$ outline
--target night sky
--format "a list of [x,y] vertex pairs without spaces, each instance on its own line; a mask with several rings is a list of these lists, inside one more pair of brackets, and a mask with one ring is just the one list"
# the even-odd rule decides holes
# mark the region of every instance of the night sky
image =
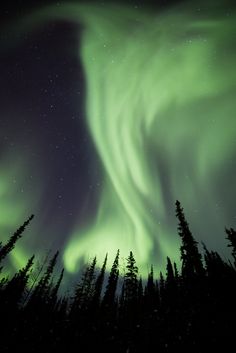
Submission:
[[165,0],[155,6],[147,1],[126,1],[120,2],[100,1],[80,3],[37,1],[37,6],[18,1],[1,5],[0,70],[0,217],[1,240],[6,241],[11,233],[33,212],[35,218],[11,256],[9,266],[14,269],[23,266],[32,252],[41,257],[48,250],[61,250],[62,262],[68,273],[76,273],[84,262],[97,254],[100,263],[108,251],[111,263],[118,248],[125,259],[132,249],[141,273],[145,276],[152,262],[157,270],[164,267],[167,254],[179,264],[179,241],[174,206],[176,198],[181,201],[194,235],[199,242],[204,241],[209,248],[219,251],[224,257],[228,255],[223,227],[236,227],[235,195],[236,149],[235,95],[236,91],[236,12],[232,1],[189,2]]

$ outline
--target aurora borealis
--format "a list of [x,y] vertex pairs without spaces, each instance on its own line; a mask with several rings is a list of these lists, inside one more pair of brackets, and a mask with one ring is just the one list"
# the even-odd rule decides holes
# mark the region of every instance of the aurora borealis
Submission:
[[[111,264],[118,247],[125,258],[132,249],[143,277],[152,262],[157,270],[163,267],[167,255],[179,263],[179,244],[174,213],[174,201],[180,199],[185,209],[190,226],[198,241],[204,241],[206,245],[221,252],[226,252],[224,226],[235,226],[236,218],[234,202],[236,189],[234,184],[236,140],[235,102],[236,86],[236,47],[235,43],[236,17],[235,9],[230,2],[207,3],[194,1],[161,7],[119,3],[99,2],[84,4],[77,2],[70,4],[62,3],[25,13],[13,27],[13,34],[3,38],[2,50],[8,71],[3,78],[4,85],[1,89],[2,114],[0,132],[0,182],[1,210],[0,227],[6,237],[32,212],[36,215],[35,224],[12,254],[13,267],[22,266],[33,251],[41,253],[47,248],[63,247],[62,256],[66,272],[77,273],[80,264],[95,255],[102,261],[107,251]],[[42,46],[38,63],[24,53],[29,44]],[[48,31],[52,33],[57,55],[47,56],[51,43],[47,36]],[[21,75],[17,69],[11,70],[15,63],[24,68]],[[43,75],[47,78],[47,85],[58,76],[52,87],[45,86]],[[17,93],[11,93],[16,80]],[[10,71],[14,73],[9,83],[8,76]],[[21,134],[22,121],[27,122]],[[24,59],[18,64],[21,52]],[[58,22],[56,29],[49,27]]]

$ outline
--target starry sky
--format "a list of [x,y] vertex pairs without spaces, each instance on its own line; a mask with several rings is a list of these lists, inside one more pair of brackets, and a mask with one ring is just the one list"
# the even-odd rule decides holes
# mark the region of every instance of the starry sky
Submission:
[[224,236],[224,227],[236,226],[235,194],[236,148],[235,98],[236,88],[235,6],[232,1],[206,2],[196,1],[188,2],[167,0],[155,5],[147,1],[126,1],[62,2],[38,1],[36,5],[19,1],[1,4],[0,71],[0,227],[3,242],[32,212],[36,217],[10,257],[9,266],[13,269],[23,266],[32,252],[42,256],[48,250],[61,250],[61,260],[69,275],[76,273],[83,263],[96,254],[100,263],[108,251],[111,264],[118,247],[124,259],[132,249],[144,277],[151,263],[159,270],[164,267],[167,254],[179,264],[179,241],[176,229],[174,203],[177,198],[182,202],[194,235],[199,242],[204,241],[209,248],[219,251],[224,256],[229,255]]

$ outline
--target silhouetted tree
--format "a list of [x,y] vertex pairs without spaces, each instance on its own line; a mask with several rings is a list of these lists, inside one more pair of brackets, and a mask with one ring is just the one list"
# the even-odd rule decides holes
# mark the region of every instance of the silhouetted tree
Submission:
[[55,287],[54,285],[51,291],[50,298],[50,299],[53,304],[56,305],[57,297],[60,286],[64,275],[64,268],[63,268],[57,281],[55,285]]
[[8,305],[15,306],[19,303],[23,295],[27,285],[29,277],[29,272],[31,269],[33,265],[33,261],[35,256],[33,255],[28,261],[25,267],[17,272],[10,281],[7,282],[4,293],[4,298],[6,299],[1,299],[4,301],[4,305]]
[[145,287],[145,304],[148,310],[148,311],[152,311],[153,309],[157,307],[157,299],[158,297],[156,291],[156,286],[154,282],[154,278],[153,265],[151,265],[151,267],[150,271],[148,275],[147,283]]
[[175,280],[175,278],[173,268],[171,261],[169,257],[167,257],[167,261],[166,274],[166,286],[171,285]]
[[165,288],[165,296],[169,306],[173,307],[176,306],[177,296],[178,296],[177,289],[177,282],[178,278],[175,277],[174,270],[171,261],[169,257],[167,257],[166,275]]
[[[52,352],[63,351],[100,352],[133,353],[158,351],[159,352],[194,352],[213,351],[227,343],[233,347],[235,342],[236,310],[236,269],[230,262],[226,262],[216,251],[209,251],[204,244],[204,267],[195,241],[190,231],[179,201],[176,201],[176,212],[179,223],[178,229],[182,242],[181,246],[182,272],[179,274],[176,264],[167,256],[166,277],[160,273],[159,280],[155,280],[152,265],[144,283],[138,276],[138,268],[132,252],[128,255],[124,277],[119,278],[119,250],[118,250],[108,277],[107,284],[102,298],[107,259],[107,254],[100,270],[96,266],[96,257],[88,263],[74,292],[74,298],[68,298],[68,294],[61,297],[58,292],[62,282],[64,270],[54,276],[58,252],[48,260],[48,256],[35,276],[32,268],[34,257],[30,258],[25,267],[19,270],[12,278],[0,278],[0,339],[2,352],[13,352],[16,346],[18,350],[38,353],[43,351]],[[231,228],[226,230],[226,232],[235,257],[235,231]],[[17,235],[5,248],[2,259],[12,250],[17,239]],[[25,296],[27,289],[33,280],[33,291],[29,290]]]
[[108,281],[104,295],[102,303],[102,305],[108,308],[112,308],[114,306],[115,302],[115,297],[119,275],[119,257],[120,251],[118,250],[111,269],[108,279]]
[[57,251],[50,261],[45,273],[39,282],[38,286],[40,291],[40,289],[46,290],[49,284],[49,282],[52,276],[53,271],[55,267],[59,253],[59,251]]
[[142,306],[143,302],[143,297],[144,293],[143,292],[143,288],[142,277],[140,276],[138,283],[138,301]]
[[176,263],[174,261],[174,275],[176,280],[180,279],[179,278],[179,271],[178,271]]
[[[25,305],[29,299],[39,281],[42,272],[46,266],[49,258],[50,251],[48,251],[42,262],[43,263],[38,264],[31,274],[31,279],[29,288],[27,288],[26,294],[23,303],[23,305]],[[36,274],[35,272],[36,270]]]
[[233,228],[227,229],[226,227],[225,232],[226,230],[227,237],[226,237],[229,242],[228,247],[231,247],[232,249],[232,255],[234,259],[234,263],[236,266],[236,232]]
[[125,302],[128,303],[135,302],[137,301],[138,287],[138,281],[137,277],[138,273],[138,267],[136,266],[136,262],[133,255],[132,251],[130,251],[130,253],[127,259],[126,271],[124,281],[124,294]]
[[104,280],[105,273],[107,261],[107,254],[106,254],[102,267],[99,274],[98,274],[94,287],[93,304],[95,307],[99,305],[100,301],[101,294]]
[[162,304],[164,303],[165,291],[165,281],[161,270],[160,274],[159,285],[160,299]]
[[197,241],[193,237],[188,224],[185,218],[184,212],[179,201],[177,199],[176,204],[176,216],[179,222],[178,228],[178,232],[182,240],[182,244],[180,248],[182,264],[182,274],[183,278],[187,279],[191,279],[196,275],[204,275],[204,270],[202,262],[202,258],[200,253],[198,250]]
[[15,245],[18,239],[22,237],[22,234],[30,222],[34,217],[34,215],[31,215],[28,220],[24,222],[22,226],[19,227],[16,232],[12,235],[7,243],[0,248],[0,262],[11,252]]
[[80,281],[76,287],[72,306],[71,311],[75,311],[83,309],[84,310],[88,309],[88,308],[91,303],[92,298],[94,293],[94,284],[95,274],[96,258],[95,256],[91,263],[87,266],[84,272]]
[[204,243],[201,244],[203,244],[204,254],[204,258],[206,266],[206,270],[208,277],[217,281],[217,287],[218,285],[218,281],[220,276],[225,276],[227,272],[227,266],[229,269],[229,265],[226,264],[221,257],[216,251],[209,251]]
[[[54,269],[57,262],[58,254],[59,256],[59,251],[57,251],[49,262],[49,263],[44,274],[36,286],[29,300],[29,306],[32,305],[36,306],[37,305],[50,302],[50,291],[51,287],[50,280],[51,280]],[[38,306],[39,311],[40,310],[40,306]]]

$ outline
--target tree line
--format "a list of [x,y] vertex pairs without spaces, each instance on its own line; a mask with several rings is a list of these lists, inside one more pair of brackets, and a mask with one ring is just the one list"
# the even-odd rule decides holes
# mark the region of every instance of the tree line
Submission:
[[[0,352],[11,352],[15,349],[26,352],[115,352],[119,353],[146,352],[205,352],[223,347],[235,345],[236,309],[236,232],[233,228],[225,229],[228,246],[232,248],[232,261],[223,259],[216,251],[211,251],[203,244],[203,254],[199,251],[197,242],[192,234],[180,202],[176,200],[176,216],[178,220],[178,231],[181,241],[180,251],[181,269],[177,269],[176,264],[167,256],[166,273],[159,272],[158,280],[154,278],[153,266],[151,266],[146,282],[140,277],[134,254],[130,251],[126,264],[124,276],[120,276],[120,253],[118,249],[109,274],[106,270],[107,262],[107,253],[104,259],[103,265],[98,269],[96,256],[87,264],[79,281],[73,290],[73,295],[59,295],[59,289],[63,281],[64,269],[56,276],[55,269],[59,254],[58,250],[53,256],[47,254],[43,263],[35,270],[35,255],[31,257],[22,269],[9,278],[3,276],[3,266],[0,267],[2,275],[0,282]],[[5,245],[0,244],[0,264],[13,249],[16,243],[22,236],[25,229],[33,219],[33,214],[10,238]],[[118,283],[122,283],[121,287],[118,291]]]

